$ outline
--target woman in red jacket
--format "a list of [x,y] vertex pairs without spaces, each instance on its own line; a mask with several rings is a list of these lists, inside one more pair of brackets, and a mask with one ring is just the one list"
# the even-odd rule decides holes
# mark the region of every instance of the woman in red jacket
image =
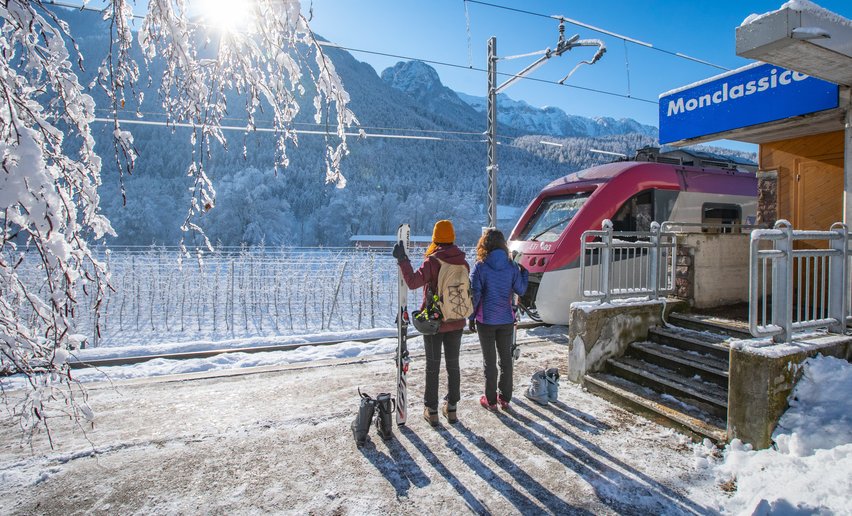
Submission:
[[[455,423],[457,419],[457,404],[460,398],[460,373],[459,358],[462,335],[466,320],[462,319],[454,321],[442,321],[436,334],[423,336],[426,355],[426,383],[424,395],[424,418],[433,426],[438,425],[438,405],[439,377],[442,349],[445,357],[449,391],[444,400],[442,411],[449,423]],[[425,260],[418,270],[414,271],[401,243],[394,245],[393,255],[397,260],[405,282],[410,289],[424,288],[423,308],[428,303],[427,290],[438,292],[438,277],[442,262],[450,264],[462,264],[469,268],[465,255],[454,243],[455,237],[453,225],[449,220],[441,220],[434,225],[432,241],[425,254]]]

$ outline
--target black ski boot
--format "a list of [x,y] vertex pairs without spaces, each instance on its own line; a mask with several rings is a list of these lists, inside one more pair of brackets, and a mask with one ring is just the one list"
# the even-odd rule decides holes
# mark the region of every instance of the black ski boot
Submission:
[[372,398],[368,395],[363,393],[358,389],[359,395],[361,397],[358,414],[356,418],[351,425],[356,444],[359,447],[365,444],[373,417],[376,405],[376,400]]
[[381,393],[376,396],[375,403],[377,410],[375,421],[376,428],[379,435],[385,440],[392,438],[392,417],[394,410],[394,406],[393,399],[389,393]]

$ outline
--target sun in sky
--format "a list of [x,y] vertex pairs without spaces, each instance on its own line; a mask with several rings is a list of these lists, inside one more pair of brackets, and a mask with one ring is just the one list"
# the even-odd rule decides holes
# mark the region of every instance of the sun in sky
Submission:
[[206,22],[222,30],[231,31],[243,29],[246,27],[250,19],[251,9],[251,2],[247,0],[199,0],[197,4],[200,13]]

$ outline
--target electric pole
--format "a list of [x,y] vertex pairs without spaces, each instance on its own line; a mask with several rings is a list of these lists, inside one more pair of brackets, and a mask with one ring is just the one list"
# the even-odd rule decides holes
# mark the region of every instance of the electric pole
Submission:
[[[601,58],[606,50],[605,44],[601,40],[595,39],[579,40],[579,35],[575,35],[568,39],[564,39],[564,20],[560,17],[553,17],[559,20],[559,35],[555,51],[548,48],[544,50],[523,55],[498,58],[496,51],[496,37],[491,37],[488,41],[487,71],[488,79],[487,112],[487,128],[486,135],[488,159],[486,168],[488,176],[487,195],[488,227],[497,227],[496,205],[497,200],[496,174],[498,169],[496,157],[497,94],[506,89],[516,81],[524,77],[542,65],[553,56],[559,56],[575,47],[586,46],[597,46],[598,50],[591,60],[578,63],[570,73],[560,80],[559,85],[565,82],[581,64],[593,64]],[[497,61],[501,59],[510,59],[542,54],[540,58],[498,86],[497,81]]]

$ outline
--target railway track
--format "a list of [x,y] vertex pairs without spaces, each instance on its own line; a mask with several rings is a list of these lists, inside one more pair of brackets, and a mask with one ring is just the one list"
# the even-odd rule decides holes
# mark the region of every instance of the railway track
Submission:
[[[137,364],[157,359],[174,360],[183,360],[207,358],[214,356],[231,353],[255,353],[292,350],[307,346],[327,346],[349,342],[356,342],[365,343],[388,338],[395,338],[395,333],[387,336],[326,341],[285,344],[278,345],[220,349],[188,352],[99,359],[85,360],[69,360],[70,369],[96,368]],[[519,329],[528,329],[547,325],[543,323],[531,322],[523,322],[519,324]],[[537,338],[527,338],[517,341],[521,344],[535,342],[543,339]],[[409,333],[409,337],[416,337],[422,335],[418,332],[413,331]]]

